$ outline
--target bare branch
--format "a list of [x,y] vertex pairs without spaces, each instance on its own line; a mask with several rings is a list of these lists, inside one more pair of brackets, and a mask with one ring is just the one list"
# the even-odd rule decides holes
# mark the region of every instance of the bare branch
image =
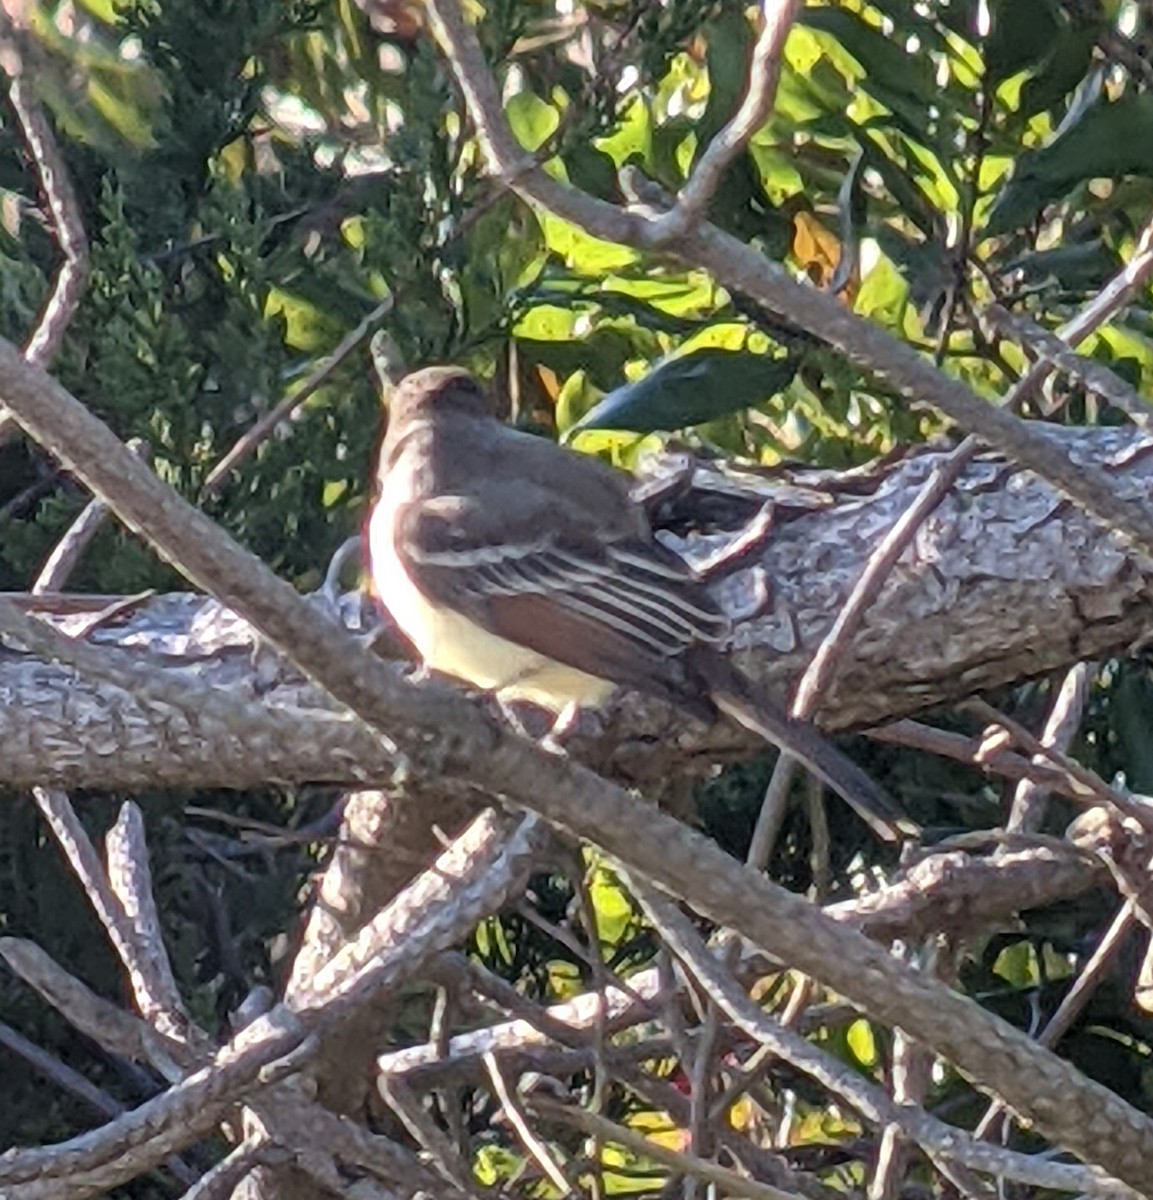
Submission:
[[[1104,936],[1051,1017],[1038,1035],[1039,1044],[1054,1046],[1071,1026],[1109,970],[1137,922],[1133,903],[1127,900],[1115,916]],[[998,1118],[1005,1114],[1004,1106],[993,1101],[973,1132],[976,1138],[989,1137]]]
[[420,1099],[400,1076],[382,1078],[379,1083],[380,1093],[406,1129],[422,1148],[445,1179],[463,1192],[470,1193],[477,1200],[477,1192],[473,1183],[471,1169],[433,1118],[422,1108]]
[[1039,847],[981,859],[958,851],[930,854],[909,869],[893,884],[860,898],[829,905],[825,910],[832,918],[850,923],[880,941],[921,939],[942,932],[961,937],[1011,921],[1016,914],[1080,894],[1102,884],[1103,868],[1066,846],[1059,849]]
[[581,1130],[606,1142],[615,1143],[643,1157],[665,1164],[679,1174],[715,1185],[726,1195],[747,1197],[751,1200],[798,1200],[795,1195],[690,1154],[685,1154],[589,1111],[533,1095],[527,1101],[530,1111],[544,1119]]
[[[968,999],[904,970],[879,949],[753,872],[737,868],[719,847],[572,763],[549,755],[484,721],[467,701],[442,689],[405,687],[325,614],[312,610],[291,588],[163,485],[64,390],[27,365],[11,347],[0,342],[0,393],[28,430],[47,445],[125,520],[218,597],[235,605],[300,667],[397,745],[414,777],[455,777],[509,798],[574,834],[595,841],[634,869],[853,1001],[876,1019],[899,1025],[993,1089],[1050,1137],[1137,1187],[1150,1186],[1153,1157],[1153,1122]],[[198,1094],[196,1120],[207,1118],[206,1096]]]
[[229,1200],[239,1183],[257,1167],[288,1160],[291,1156],[288,1150],[273,1146],[254,1138],[243,1142],[209,1170],[182,1196],[180,1200]]
[[519,1103],[513,1096],[504,1077],[496,1056],[487,1051],[482,1057],[494,1091],[499,1100],[505,1118],[513,1128],[525,1149],[554,1187],[564,1196],[572,1195],[576,1190],[549,1149],[533,1129]]
[[[57,1146],[11,1151],[0,1159],[0,1190],[12,1200],[47,1200],[66,1178],[75,1200],[129,1179],[206,1134],[239,1102],[299,1072],[318,1053],[322,1038],[333,1035],[358,1010],[415,973],[433,955],[458,942],[483,917],[504,902],[510,889],[520,884],[532,851],[532,820],[524,820],[506,846],[497,835],[498,826],[490,816],[479,820],[419,879],[389,907],[399,941],[351,977],[340,980],[327,997],[312,997],[298,1015],[283,1004],[249,1024],[200,1068],[164,1093],[99,1129]],[[74,999],[79,986],[37,949],[14,939],[1,939],[0,953],[40,990],[84,1019],[87,1008]],[[114,1015],[91,1021],[97,1032],[113,1021],[129,1022],[129,1042],[141,1024],[108,1004]],[[279,1094],[273,1115],[261,1109],[261,1118],[275,1127],[289,1100]],[[324,1114],[317,1108],[312,1118],[314,1130]],[[299,1136],[284,1144],[301,1145]]]
[[125,958],[138,1007],[144,1018],[173,1034],[189,1030],[189,1019],[175,980],[163,936],[153,892],[148,850],[140,808],[130,800],[122,805],[116,823],[108,832],[105,839],[109,888],[133,931],[130,944],[131,960]]
[[1123,533],[1147,554],[1153,554],[1153,507],[1148,500],[1118,501],[1105,474],[1091,464],[1075,465],[1043,435],[1008,412],[988,404],[958,380],[945,375],[917,353],[842,307],[836,299],[794,281],[780,266],[764,258],[758,250],[713,227],[701,225],[667,246],[654,234],[655,222],[641,213],[622,210],[552,178],[520,152],[505,119],[496,88],[475,35],[457,0],[428,0],[435,31],[468,104],[492,172],[515,192],[599,237],[640,249],[659,249],[683,263],[708,270],[721,285],[751,297],[770,311],[815,331],[859,366],[886,379],[909,403],[930,403],[963,428],[1002,450],[1061,489],[1108,527]]
[[20,43],[21,33],[16,29],[0,41],[0,67],[9,77],[8,99],[14,111],[46,201],[52,228],[63,258],[36,326],[23,350],[29,361],[45,367],[55,358],[87,285],[89,270],[89,248],[80,213],[80,206],[59,148],[30,82]]
[[670,946],[702,986],[738,1026],[849,1103],[873,1123],[897,1125],[907,1137],[936,1154],[953,1159],[973,1169],[1060,1190],[1113,1191],[1128,1194],[1130,1190],[1102,1177],[1098,1171],[1050,1163],[1044,1156],[1017,1155],[994,1148],[934,1119],[917,1106],[896,1103],[882,1090],[767,1015],[738,987],[720,962],[709,951],[686,917],[646,885],[636,886],[638,897]]
[[[312,978],[307,991],[301,990],[291,1000],[298,1012],[318,1007],[329,1014],[338,999],[346,1005],[365,989],[376,989],[375,974],[379,962],[398,952],[424,923],[445,923],[444,909],[456,908],[455,926],[468,930],[507,902],[527,881],[528,875],[539,856],[542,829],[536,817],[524,817],[506,840],[502,838],[509,820],[488,809],[440,856],[434,869],[424,872],[404,891],[404,903],[394,902],[363,926],[356,939],[341,948]],[[472,911],[472,921],[466,920],[465,911]]]
[[361,344],[393,307],[394,299],[391,293],[369,313],[344,337],[333,351],[314,368],[300,385],[246,431],[212,469],[201,490],[201,500],[210,498],[218,493],[229,476],[268,439],[278,426],[293,415],[332,375],[337,369]]
[[33,1069],[57,1087],[81,1101],[104,1119],[115,1117],[124,1111],[124,1105],[79,1073],[24,1037],[5,1023],[0,1022],[0,1043],[6,1050],[22,1059]]
[[99,996],[57,963],[35,943],[22,938],[0,937],[0,955],[15,974],[35,990],[74,1026],[108,1051],[138,1062],[149,1062],[147,1043],[151,1032],[147,1024]]
[[1097,774],[1063,753],[1053,744],[1048,744],[1037,738],[1021,724],[999,712],[982,699],[972,699],[965,703],[964,708],[1003,730],[1024,749],[1032,755],[1053,763],[1065,771],[1080,793],[1076,798],[1085,804],[1102,804],[1136,820],[1138,824],[1147,828],[1153,825],[1153,813],[1146,804],[1109,785]]
[[1066,344],[1062,337],[1051,333],[1024,316],[1011,313],[1000,305],[992,305],[982,313],[982,320],[1003,336],[1010,336],[1046,363],[1083,384],[1086,389],[1102,397],[1115,407],[1126,413],[1136,426],[1147,430],[1153,426],[1153,411],[1137,392],[1105,365],[1079,355]]
[[670,210],[654,217],[652,235],[656,243],[673,243],[700,221],[731,164],[770,115],[779,77],[781,55],[798,6],[798,0],[767,0],[761,7],[763,26],[753,51],[746,88],[737,112],[707,146]]
[[[1081,662],[1069,670],[1058,689],[1041,736],[1042,743],[1064,753],[1081,725],[1090,679],[1089,667]],[[1034,778],[1027,778],[1020,782],[1014,792],[1007,828],[1011,831],[1030,832],[1040,828],[1044,819],[1048,791]]]
[[[158,1036],[144,1039],[143,1048],[155,1066],[170,1079],[179,1077],[180,1071],[172,1063],[173,1052],[186,1065],[190,1059],[180,1051],[195,1043],[197,1031],[192,1027],[180,1002],[169,970],[166,983],[154,959],[140,944],[137,929],[110,886],[96,851],[66,795],[56,790],[34,788],[35,800],[83,887],[89,901],[105,929],[128,974],[142,1017]],[[175,997],[175,1004],[161,1002],[162,996]]]

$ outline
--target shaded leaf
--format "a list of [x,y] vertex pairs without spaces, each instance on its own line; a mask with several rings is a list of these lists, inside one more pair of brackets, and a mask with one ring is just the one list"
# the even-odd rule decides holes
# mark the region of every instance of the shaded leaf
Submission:
[[1020,94],[1018,115],[1027,118],[1052,108],[1078,87],[1091,68],[1099,31],[1094,23],[1071,24],[1060,30],[1050,45],[1047,58],[1035,75],[1024,83]]
[[999,196],[987,223],[986,233],[999,234],[1032,222],[1044,206],[1062,198],[1076,185],[1098,177],[1116,178],[1126,174],[1153,175],[1153,93],[1128,93],[1112,103],[1098,103],[1086,109],[1078,120],[1066,121],[1057,137],[1041,150],[1022,155],[1013,176]]
[[1119,269],[1120,263],[1117,253],[1097,239],[1086,243],[1062,246],[1023,255],[1006,264],[1000,272],[1017,288],[1032,290],[1049,285],[1055,285],[1066,291],[1080,291],[1097,287]]
[[697,159],[736,110],[744,94],[752,43],[752,31],[743,11],[728,9],[704,28],[707,41],[706,59],[709,81],[709,93],[704,114],[697,126]]
[[531,92],[523,91],[511,97],[504,108],[509,124],[521,145],[532,152],[539,149],[557,129],[560,119],[556,109]]
[[1049,52],[1060,25],[1052,0],[1000,0],[991,7],[992,26],[984,47],[985,63],[990,83],[995,84],[1044,59]]
[[572,433],[589,428],[628,430],[644,433],[687,428],[754,405],[783,390],[793,378],[799,365],[794,357],[778,359],[752,353],[714,348],[706,348],[665,360],[641,379],[624,385],[609,394],[571,428]]

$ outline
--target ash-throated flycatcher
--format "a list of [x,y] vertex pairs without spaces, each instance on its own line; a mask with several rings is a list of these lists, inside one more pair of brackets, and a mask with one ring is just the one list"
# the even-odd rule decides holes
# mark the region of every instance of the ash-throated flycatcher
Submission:
[[719,710],[795,757],[846,799],[880,836],[893,841],[916,830],[879,786],[808,724],[791,718],[759,696],[721,651],[730,622],[685,562],[654,538],[646,513],[630,496],[627,476],[592,458],[506,427],[498,421],[480,384],[464,370],[437,366],[408,375],[389,398],[388,427],[380,455],[378,491],[368,524],[370,571],[378,597],[429,667],[509,699],[526,699],[558,713],[576,706],[601,706],[619,685],[654,694],[705,720],[714,719]]

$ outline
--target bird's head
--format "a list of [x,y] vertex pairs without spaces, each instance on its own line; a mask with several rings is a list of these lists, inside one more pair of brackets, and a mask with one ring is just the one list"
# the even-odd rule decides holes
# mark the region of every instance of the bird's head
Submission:
[[404,377],[386,401],[390,421],[401,420],[426,412],[452,410],[479,416],[492,414],[492,403],[478,380],[464,369],[450,366],[437,366],[419,370]]

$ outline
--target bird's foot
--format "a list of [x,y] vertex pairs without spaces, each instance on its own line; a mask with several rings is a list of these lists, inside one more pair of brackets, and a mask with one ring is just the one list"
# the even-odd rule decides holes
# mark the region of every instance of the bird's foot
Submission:
[[580,707],[574,703],[570,703],[558,714],[550,730],[540,741],[541,748],[547,752],[563,756],[567,756],[567,749],[565,745],[565,739],[571,735],[578,725],[580,716]]

